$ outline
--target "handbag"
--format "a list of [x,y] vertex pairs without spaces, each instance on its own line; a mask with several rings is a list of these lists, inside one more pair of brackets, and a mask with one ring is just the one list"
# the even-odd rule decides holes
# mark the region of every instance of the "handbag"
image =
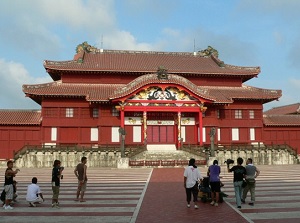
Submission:
[[247,184],[252,185],[256,183],[254,182],[256,182],[254,178],[248,178],[250,179],[246,179]]

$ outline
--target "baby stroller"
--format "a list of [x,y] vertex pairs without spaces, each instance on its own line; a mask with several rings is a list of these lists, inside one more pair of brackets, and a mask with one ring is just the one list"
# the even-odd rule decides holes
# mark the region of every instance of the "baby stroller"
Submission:
[[[204,177],[200,185],[199,186],[199,191],[198,196],[201,200],[201,201],[205,203],[207,201],[211,201],[211,190],[210,186],[209,177]],[[221,203],[225,200],[222,198],[229,196],[220,190],[219,201]],[[220,184],[221,189],[224,185],[221,181]]]
[[206,201],[211,200],[211,190],[209,184],[210,186],[209,181],[209,177],[204,177],[199,186],[199,191],[198,196],[201,200],[201,201],[205,203]]

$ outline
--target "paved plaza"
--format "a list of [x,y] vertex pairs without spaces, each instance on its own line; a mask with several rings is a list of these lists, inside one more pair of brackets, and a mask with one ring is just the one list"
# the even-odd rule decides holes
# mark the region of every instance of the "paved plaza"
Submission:
[[[225,173],[226,167],[222,165],[222,180],[225,184],[223,191],[230,196],[218,207],[213,207],[208,203],[200,203],[200,209],[186,208],[185,193],[183,186],[183,168],[143,168],[121,169],[88,168],[88,187],[85,197],[87,201],[83,203],[74,201],[77,184],[77,180],[74,175],[73,168],[65,168],[64,177],[61,184],[60,203],[61,209],[51,208],[51,168],[27,169],[23,168],[16,178],[18,185],[18,201],[14,206],[14,210],[0,210],[0,222],[28,223],[35,222],[70,222],[75,223],[79,222],[126,223],[159,223],[170,222],[174,223],[197,222],[253,222],[257,223],[300,222],[300,165],[283,165],[281,166],[259,166],[261,174],[257,181],[256,196],[256,202],[253,207],[243,203],[241,211],[236,208],[231,173]],[[37,177],[46,201],[36,207],[29,207],[25,200],[27,186],[31,181],[32,177]],[[202,174],[206,174],[207,167],[200,167]],[[5,169],[0,169],[3,177]],[[4,176],[0,181],[2,185]]]

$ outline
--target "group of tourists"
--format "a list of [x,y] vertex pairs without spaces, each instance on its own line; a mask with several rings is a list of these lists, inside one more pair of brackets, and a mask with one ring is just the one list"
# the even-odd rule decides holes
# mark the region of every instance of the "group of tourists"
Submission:
[[253,161],[252,158],[248,158],[246,162],[246,167],[242,166],[244,160],[241,157],[237,158],[237,163],[238,164],[230,168],[230,167],[227,161],[227,168],[228,172],[233,172],[234,174],[234,179],[233,177],[234,185],[236,202],[237,208],[241,209],[241,203],[245,204],[245,200],[247,196],[248,191],[250,191],[251,196],[251,200],[249,203],[249,205],[253,206],[255,201],[255,185],[256,181],[255,179],[259,176],[260,172],[260,171],[257,167],[253,165]]
[[[227,165],[227,170],[234,173],[233,178],[233,182],[235,194],[237,208],[241,209],[241,203],[245,204],[246,197],[249,190],[251,195],[251,200],[249,203],[249,205],[253,206],[255,201],[255,179],[260,173],[259,169],[253,165],[253,160],[249,157],[246,162],[246,167],[242,166],[243,160],[240,156],[237,160],[237,165],[235,165],[230,168],[230,164],[234,164],[234,161],[229,159],[226,161]],[[184,186],[186,193],[187,208],[191,207],[190,203],[193,195],[194,208],[198,210],[198,200],[199,184],[204,180],[199,169],[195,164],[196,163],[195,159],[191,158],[188,165],[184,171]],[[217,207],[220,200],[220,189],[223,184],[220,179],[221,168],[220,167],[217,160],[214,160],[212,165],[208,166],[208,171],[207,173],[209,180],[211,195],[211,205]]]
[[[13,170],[13,161],[7,161],[7,168],[5,172],[5,176],[4,187],[3,191],[1,195],[1,199],[3,202],[3,209],[8,210],[12,210],[13,208],[12,206],[16,200],[17,195],[16,188],[16,182],[14,178],[20,170],[19,169]],[[60,208],[58,199],[60,191],[60,182],[63,177],[63,172],[64,168],[61,164],[61,160],[55,160],[53,165],[51,182],[52,188],[52,208]],[[78,164],[74,170],[74,173],[78,180],[77,192],[76,193],[75,201],[85,202],[84,198],[84,194],[86,189],[87,181],[87,165],[86,167],[87,160],[86,156],[81,158],[81,163]],[[26,200],[29,204],[30,207],[36,207],[36,205],[44,202],[45,200],[38,184],[37,185],[38,179],[34,176],[30,185],[28,185],[27,190]]]

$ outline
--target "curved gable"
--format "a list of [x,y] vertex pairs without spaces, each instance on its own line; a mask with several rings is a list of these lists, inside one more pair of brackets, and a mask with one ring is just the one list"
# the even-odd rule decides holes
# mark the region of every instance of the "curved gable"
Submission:
[[[216,101],[215,97],[209,94],[209,91],[204,90],[187,79],[181,76],[172,74],[168,74],[168,78],[163,79],[159,78],[158,74],[147,74],[137,78],[133,81],[123,87],[116,89],[110,97],[111,100],[117,100],[121,101],[127,98],[131,98],[136,96],[134,95],[140,95],[141,98],[155,99],[155,91],[167,91],[164,93],[172,95],[169,99],[172,100],[178,100],[184,96],[179,95],[185,95],[185,98],[192,97],[201,101]],[[161,90],[157,89],[161,87]],[[186,96],[189,94],[191,96]]]

